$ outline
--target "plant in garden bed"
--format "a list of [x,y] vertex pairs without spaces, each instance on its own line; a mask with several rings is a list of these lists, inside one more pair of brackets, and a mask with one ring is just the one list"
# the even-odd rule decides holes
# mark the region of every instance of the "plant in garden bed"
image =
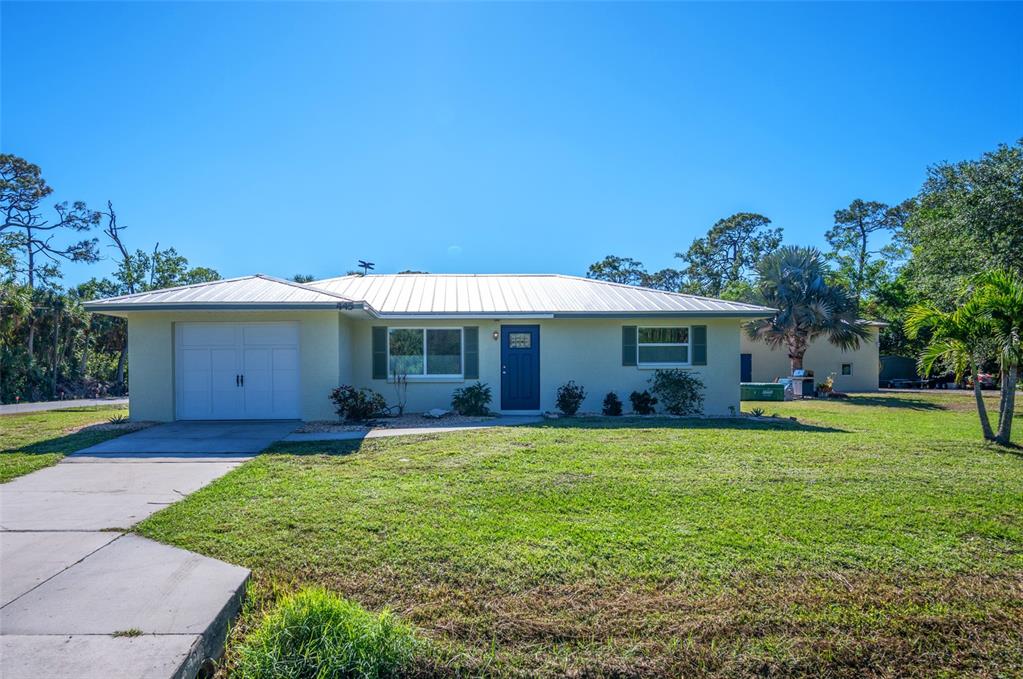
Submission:
[[479,382],[462,388],[456,389],[453,393],[451,404],[453,409],[460,415],[467,416],[485,416],[489,414],[489,405],[492,400],[492,394],[489,385]]
[[603,401],[602,414],[606,416],[621,416],[623,411],[622,403],[618,396],[613,392],[609,392],[605,397]]
[[356,388],[350,385],[342,385],[331,392],[330,399],[335,405],[335,411],[339,417],[346,421],[361,422],[380,416],[387,410],[386,400],[379,393],[367,388]]
[[691,372],[679,369],[656,370],[651,380],[652,384],[651,391],[659,396],[660,401],[671,415],[685,416],[698,415],[703,414],[704,392],[705,386],[701,379]]
[[556,404],[560,412],[566,416],[572,416],[577,413],[586,396],[584,388],[573,381],[570,381],[558,388],[556,399]]
[[409,627],[387,612],[375,614],[322,588],[312,587],[287,597],[263,619],[245,639],[238,650],[238,664],[234,675],[244,679],[301,679],[317,677],[398,677],[410,664],[420,644]]
[[630,395],[630,399],[632,406],[633,413],[639,415],[651,415],[655,413],[654,406],[658,403],[658,399],[652,396],[648,389],[641,392],[633,391]]

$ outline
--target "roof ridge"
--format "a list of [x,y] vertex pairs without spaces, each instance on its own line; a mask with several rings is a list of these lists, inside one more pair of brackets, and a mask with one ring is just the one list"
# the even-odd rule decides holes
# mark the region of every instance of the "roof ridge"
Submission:
[[283,279],[265,274],[260,273],[253,276],[266,280],[299,288],[307,291],[325,295],[349,302],[356,302],[360,301],[329,291],[316,288],[294,281]]

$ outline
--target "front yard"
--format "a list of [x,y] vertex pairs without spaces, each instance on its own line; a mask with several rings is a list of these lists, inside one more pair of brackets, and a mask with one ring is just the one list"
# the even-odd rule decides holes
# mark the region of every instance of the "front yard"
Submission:
[[95,406],[89,407],[46,411],[0,416],[0,483],[56,463],[67,454],[99,443],[125,433],[122,427],[104,426],[113,418],[128,416],[128,408],[121,406]]
[[279,446],[141,524],[141,534],[252,568],[256,578],[249,605],[233,635],[237,640],[277,596],[300,585],[319,583],[373,609],[391,608],[432,642],[418,669],[426,674],[549,675],[902,675],[1012,675],[1023,666],[1023,455],[978,444],[978,421],[967,396],[953,394],[861,396],[850,400],[755,404],[800,422],[667,421],[572,421],[435,436]]

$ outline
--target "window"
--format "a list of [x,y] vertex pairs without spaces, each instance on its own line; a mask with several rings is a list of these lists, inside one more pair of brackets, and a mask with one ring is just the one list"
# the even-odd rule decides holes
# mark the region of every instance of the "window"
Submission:
[[410,377],[425,376],[462,377],[462,328],[414,328],[390,328],[388,334],[388,372],[390,376],[404,374]]
[[688,327],[639,327],[637,335],[638,365],[675,364],[688,364],[690,359],[689,352],[689,337],[690,333]]
[[842,363],[841,366],[841,375],[846,376],[852,376],[852,363]]
[[527,349],[531,348],[531,343],[532,333],[526,332],[512,332],[508,334],[509,348],[516,349]]

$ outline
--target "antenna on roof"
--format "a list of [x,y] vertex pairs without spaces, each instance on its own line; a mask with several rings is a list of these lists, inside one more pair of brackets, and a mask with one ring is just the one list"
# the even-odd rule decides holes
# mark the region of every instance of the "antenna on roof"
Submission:
[[368,271],[374,269],[375,265],[374,263],[362,260],[357,260],[359,267],[363,268],[364,272],[364,275],[368,275]]

